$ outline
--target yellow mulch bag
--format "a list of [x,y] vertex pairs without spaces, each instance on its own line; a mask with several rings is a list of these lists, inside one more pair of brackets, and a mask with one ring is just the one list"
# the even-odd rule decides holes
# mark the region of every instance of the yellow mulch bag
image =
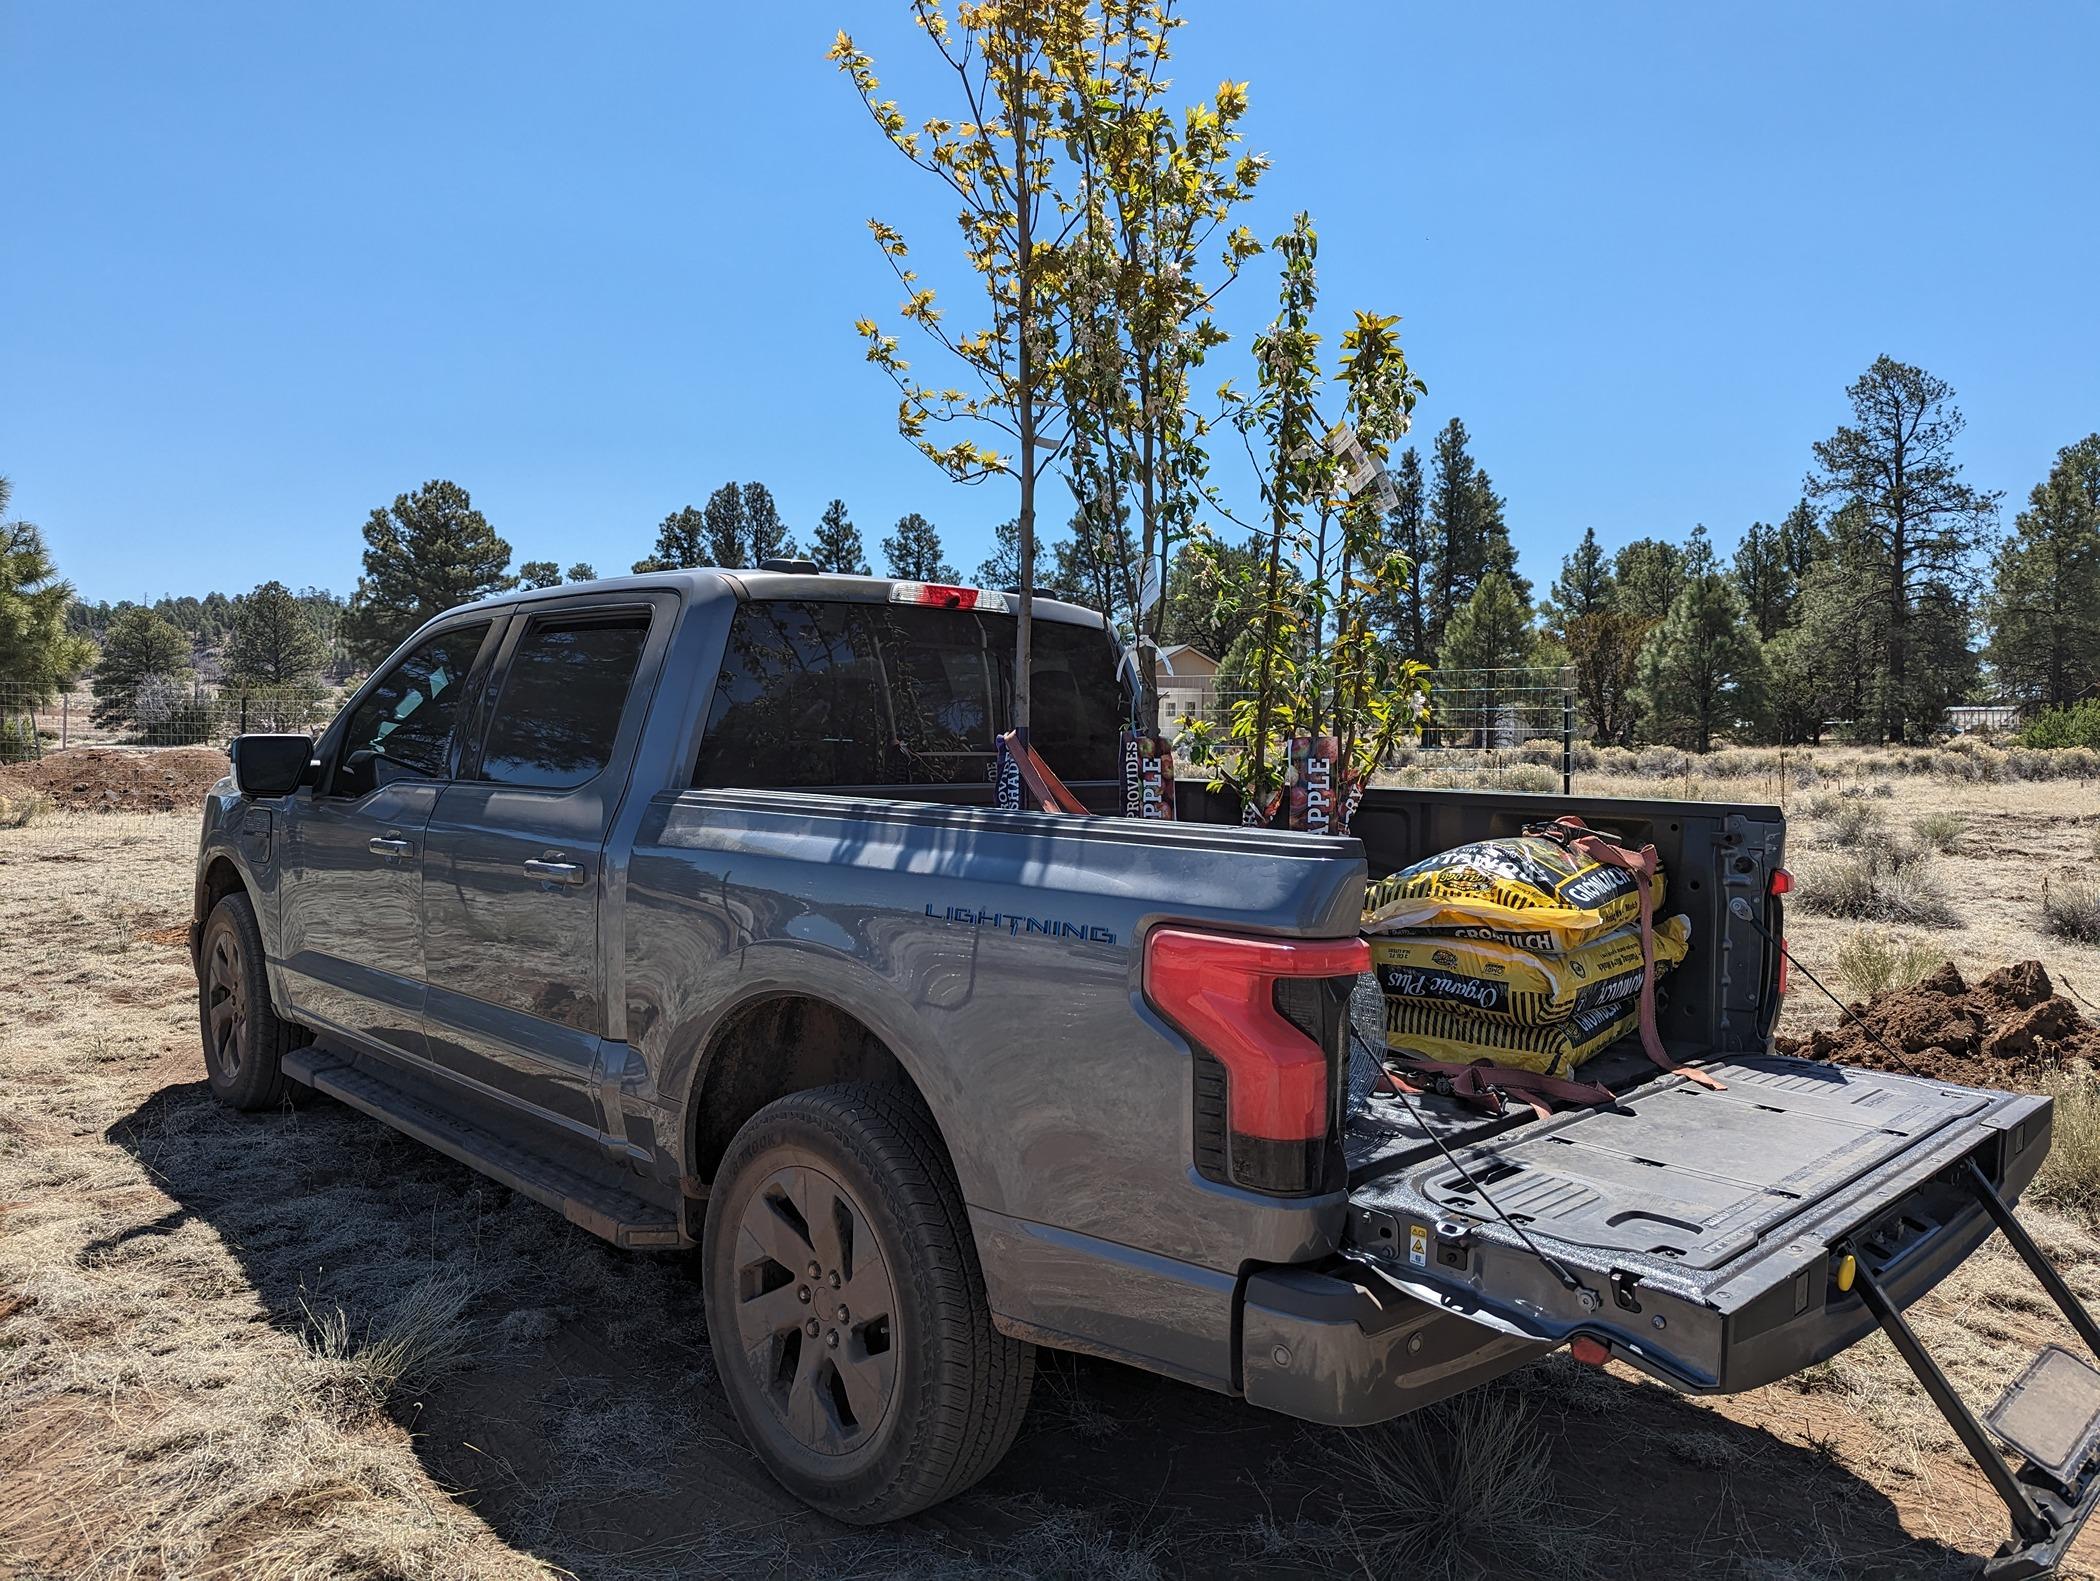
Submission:
[[[1541,954],[1491,939],[1474,940],[1415,934],[1378,936],[1371,940],[1372,967],[1386,999],[1521,1026],[1549,1026],[1583,1012],[1638,1000],[1644,973],[1638,921],[1558,955]],[[1684,959],[1690,941],[1690,919],[1682,914],[1657,923],[1653,930],[1653,948],[1659,976]]]
[[[1639,918],[1639,881],[1631,872],[1574,855],[1557,841],[1536,834],[1479,841],[1437,854],[1372,884],[1366,897],[1363,924],[1365,933],[1426,933],[1499,942],[1541,954],[1564,954]],[[1666,887],[1659,864],[1650,882],[1652,907],[1660,909]]]
[[1575,1013],[1562,1022],[1547,1026],[1523,1026],[1479,1019],[1398,999],[1387,999],[1386,1044],[1394,1051],[1456,1064],[1467,1064],[1484,1059],[1494,1064],[1565,1077],[1591,1057],[1639,1028],[1638,1000],[1628,1000]]

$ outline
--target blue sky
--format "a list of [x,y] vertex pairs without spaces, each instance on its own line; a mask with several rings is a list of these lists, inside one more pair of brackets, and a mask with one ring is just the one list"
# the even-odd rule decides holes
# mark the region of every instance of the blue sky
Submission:
[[[951,278],[952,228],[937,190],[884,147],[823,52],[837,25],[853,27],[912,116],[950,110],[899,0],[759,5],[126,5],[0,0],[0,467],[85,597],[121,598],[285,582],[351,588],[367,512],[433,475],[464,484],[519,555],[621,568],[646,551],[658,519],[731,478],[765,480],[798,530],[840,494],[871,547],[902,511],[925,511],[967,570],[1012,508],[1011,486],[953,486],[895,436],[889,386],[862,361],[850,320],[897,297],[862,225],[871,212],[905,223],[937,283]],[[1952,380],[1971,423],[1961,451],[1972,479],[2020,501],[2059,447],[2100,426],[2100,122],[2092,111],[2100,9],[2091,5],[1443,6],[1194,0],[1176,77],[1185,97],[1229,76],[1253,83],[1249,143],[1276,161],[1250,223],[1272,236],[1300,206],[1316,215],[1330,328],[1358,306],[1402,313],[1408,352],[1429,385],[1416,439],[1459,414],[1502,493],[1525,570],[1543,585],[1587,525],[1610,543],[1709,524],[1721,546],[1793,503],[1812,443],[1843,418],[1842,387],[1883,350]],[[1214,371],[1244,374],[1245,335],[1271,312],[1272,281],[1260,263],[1227,300],[1235,336]]]

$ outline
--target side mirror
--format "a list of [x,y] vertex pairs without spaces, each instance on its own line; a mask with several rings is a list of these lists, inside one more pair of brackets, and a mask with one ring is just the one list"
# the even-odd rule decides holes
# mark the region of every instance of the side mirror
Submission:
[[235,737],[230,748],[233,776],[242,795],[249,797],[276,797],[292,793],[306,778],[315,747],[311,739],[303,734],[270,734],[252,733]]

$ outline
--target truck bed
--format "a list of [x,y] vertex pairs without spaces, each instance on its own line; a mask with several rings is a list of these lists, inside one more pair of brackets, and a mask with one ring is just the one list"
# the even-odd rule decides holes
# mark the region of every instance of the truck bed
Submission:
[[1559,798],[1373,792],[1360,823],[1374,874],[1565,809],[1659,846],[1670,886],[1664,910],[1693,916],[1692,955],[1667,981],[1659,1019],[1668,1051],[1724,1083],[1718,1092],[1656,1069],[1631,1038],[1582,1067],[1617,1096],[1613,1107],[1568,1110],[1541,1121],[1520,1104],[1498,1118],[1445,1098],[1371,1095],[1383,1041],[1379,996],[1368,980],[1351,1009],[1357,1031],[1345,1141],[1350,1199],[1347,1256],[1408,1294],[1503,1333],[1556,1344],[1582,1334],[1683,1390],[1732,1392],[1768,1383],[1852,1344],[1875,1326],[1861,1299],[1836,1287],[1834,1269],[1849,1248],[1901,1306],[1930,1288],[1987,1237],[1992,1227],[1961,1173],[1973,1157],[2008,1202],[2030,1181],[2048,1147],[2050,1100],[1769,1055],[1777,966],[1761,935],[1726,912],[1730,895],[1753,895],[1777,930],[1768,877],[1781,861],[1778,809],[1689,803],[1584,805]]

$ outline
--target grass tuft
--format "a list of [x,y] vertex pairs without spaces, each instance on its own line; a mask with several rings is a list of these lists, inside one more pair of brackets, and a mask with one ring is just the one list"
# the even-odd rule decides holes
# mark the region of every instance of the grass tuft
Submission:
[[49,795],[40,790],[29,789],[15,793],[0,795],[0,829],[14,830],[30,827],[52,811],[53,803]]
[[1866,845],[1854,853],[1808,861],[1799,873],[1800,903],[1804,910],[1819,915],[1866,921],[1954,926],[1958,920],[1925,852],[1891,843]]
[[1943,854],[1953,854],[1959,851],[1964,830],[1963,820],[1958,814],[1948,811],[1933,811],[1920,816],[1912,822],[1912,832],[1919,842]]
[[1879,930],[1857,930],[1847,935],[1836,950],[1836,967],[1839,977],[1856,998],[1868,998],[1894,988],[1905,989],[1913,987],[1946,958],[1943,950],[1929,942]]
[[2100,1224],[2100,1079],[2085,1071],[2063,1071],[2052,1076],[2042,1085],[2054,1100],[2053,1123],[2050,1147],[2034,1186],[2035,1195],[2090,1227]]
[[2045,932],[2077,943],[2100,944],[2100,884],[2086,878],[2073,878],[2055,883],[2045,883],[2041,904],[2042,927]]
[[[1557,1576],[1588,1574],[1587,1537],[1554,1493],[1552,1448],[1534,1404],[1512,1388],[1473,1390],[1379,1427],[1317,1436],[1315,1440],[1332,1459],[1335,1480],[1358,1491],[1340,1527],[1341,1544],[1365,1574],[1436,1581],[1519,1573],[1547,1564]],[[1493,1512],[1492,1519],[1468,1519],[1463,1512]]]
[[458,1273],[431,1274],[410,1287],[383,1320],[368,1325],[362,1337],[352,1335],[350,1321],[340,1307],[324,1314],[305,1308],[309,1326],[308,1347],[318,1360],[335,1364],[374,1404],[383,1403],[402,1387],[421,1387],[457,1369],[469,1354],[471,1337],[465,1313],[477,1290],[472,1280]]

